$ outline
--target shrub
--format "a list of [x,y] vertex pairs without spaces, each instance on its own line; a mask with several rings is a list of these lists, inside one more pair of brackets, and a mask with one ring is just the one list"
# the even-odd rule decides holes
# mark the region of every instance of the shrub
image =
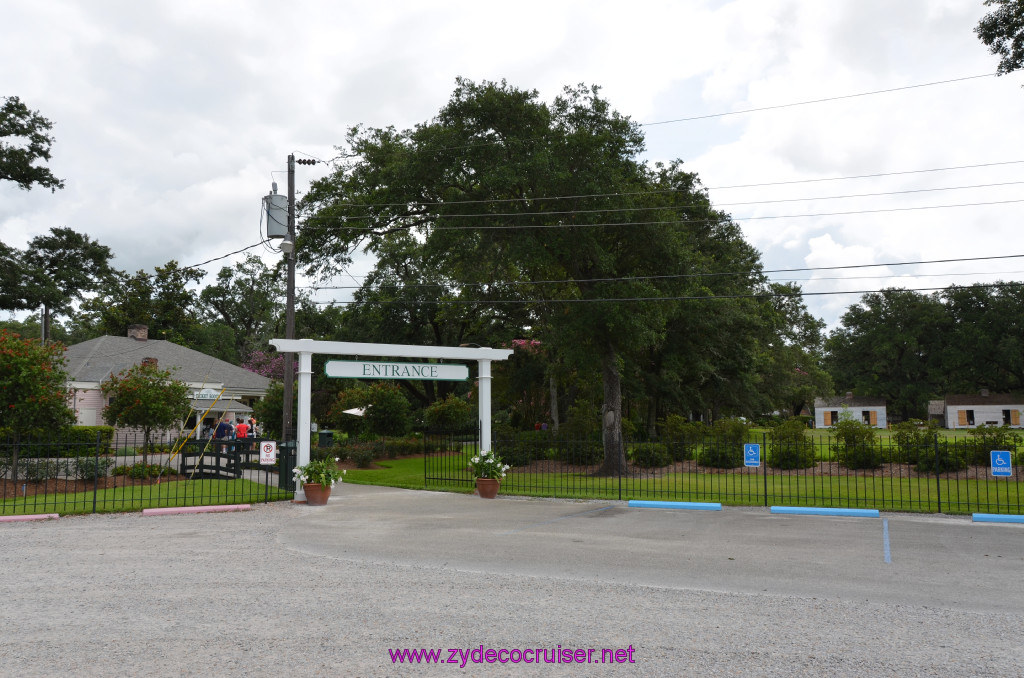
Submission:
[[684,417],[673,414],[667,417],[660,425],[661,439],[666,445],[673,461],[682,461],[692,459],[702,440],[707,437],[707,427],[701,422],[690,421]]
[[1015,450],[1020,442],[1020,436],[1008,426],[995,426],[982,424],[970,431],[970,439],[967,444],[967,453],[969,464],[987,467],[991,463],[990,452],[994,450]]
[[30,482],[42,482],[46,480],[58,478],[62,471],[66,471],[66,463],[51,459],[25,459],[18,462],[19,474],[23,480]]
[[880,447],[876,442],[876,432],[871,426],[860,421],[844,418],[832,427],[833,437],[832,449],[840,465],[851,470],[862,469],[872,469],[880,467],[882,462],[882,453]]
[[937,445],[933,444],[918,449],[915,470],[920,473],[941,473],[961,470],[967,468],[969,459],[971,455],[969,441],[963,440],[940,440]]
[[645,468],[658,468],[667,466],[673,463],[666,444],[654,443],[643,443],[635,446],[631,451],[631,460],[634,465]]
[[791,419],[777,425],[769,431],[768,438],[767,463],[774,468],[783,469],[799,469],[813,467],[816,463],[815,445],[806,435],[807,425],[798,419]]
[[697,454],[697,464],[714,468],[737,468],[744,465],[742,443],[738,446],[730,443],[707,440]]
[[469,402],[450,393],[445,399],[433,402],[424,410],[424,420],[427,427],[435,431],[461,431],[474,426],[474,408]]
[[422,438],[412,437],[406,438],[400,438],[388,439],[384,441],[384,446],[386,454],[389,458],[394,458],[398,456],[406,456],[424,453],[424,444]]
[[366,430],[376,435],[399,436],[404,436],[410,431],[412,424],[411,407],[408,400],[397,385],[386,382],[378,382],[369,387],[369,404],[364,415]]
[[370,468],[374,458],[373,447],[362,443],[358,443],[350,447],[349,458],[356,464],[358,468]]
[[735,468],[743,466],[743,446],[746,441],[749,429],[745,422],[733,419],[722,419],[715,422],[711,428],[709,437],[697,455],[698,464],[715,468]]
[[113,426],[76,426],[69,427],[61,432],[59,443],[47,453],[51,456],[70,457],[91,456],[97,454],[97,440],[99,444],[99,454],[109,453],[115,430]]
[[934,444],[937,433],[938,425],[935,421],[926,422],[915,419],[910,419],[893,426],[892,440],[895,445],[896,454],[892,461],[899,463],[917,464],[921,456],[934,458]]
[[111,472],[113,476],[126,476],[133,479],[142,480],[176,474],[175,470],[169,467],[153,464],[139,462],[131,465],[120,465],[113,468]]
[[580,441],[563,441],[557,443],[556,454],[556,459],[572,464],[581,465],[591,465],[600,464],[604,458],[604,452],[603,441],[582,440]]
[[74,460],[71,473],[78,479],[83,480],[89,480],[100,477],[105,477],[110,469],[114,464],[114,460],[107,457],[97,457],[80,457]]

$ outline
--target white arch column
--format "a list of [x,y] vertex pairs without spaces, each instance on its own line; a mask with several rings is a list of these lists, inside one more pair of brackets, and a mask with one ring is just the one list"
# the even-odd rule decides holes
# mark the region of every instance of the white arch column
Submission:
[[[310,445],[312,362],[312,354],[371,357],[391,357],[466,360],[476,360],[478,364],[479,416],[482,451],[491,449],[491,363],[495,360],[507,360],[512,354],[513,350],[482,347],[444,347],[322,341],[307,339],[273,339],[268,342],[279,351],[297,353],[299,357],[298,384],[298,408],[296,446],[296,465],[308,464],[310,455]],[[295,496],[296,501],[306,499],[302,488],[297,486]]]
[[491,360],[481,359],[478,363],[478,394],[479,398],[478,409],[481,451],[491,451]]

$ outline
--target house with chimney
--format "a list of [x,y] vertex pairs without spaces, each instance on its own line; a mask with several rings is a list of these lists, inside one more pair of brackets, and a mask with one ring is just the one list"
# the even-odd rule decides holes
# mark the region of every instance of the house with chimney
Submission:
[[929,417],[935,416],[944,427],[951,429],[975,428],[980,425],[1008,426],[1014,428],[1022,428],[1021,420],[1024,413],[1024,394],[992,393],[983,388],[978,394],[947,394],[943,400],[929,402]]
[[65,355],[72,393],[72,406],[79,425],[103,425],[102,412],[107,403],[101,389],[102,382],[112,375],[138,364],[155,363],[159,368],[171,370],[173,378],[184,382],[192,391],[192,411],[185,424],[188,430],[195,426],[199,417],[204,417],[203,423],[208,425],[223,417],[245,417],[251,414],[253,404],[265,395],[271,383],[270,379],[224,361],[166,340],[148,339],[148,328],[144,325],[131,325],[125,337],[104,336],[69,346]]
[[862,422],[872,427],[882,429],[887,428],[886,399],[872,396],[854,396],[851,392],[847,392],[845,396],[836,396],[825,398],[816,398],[814,402],[815,420],[815,428],[827,428],[834,425],[844,418],[848,417]]

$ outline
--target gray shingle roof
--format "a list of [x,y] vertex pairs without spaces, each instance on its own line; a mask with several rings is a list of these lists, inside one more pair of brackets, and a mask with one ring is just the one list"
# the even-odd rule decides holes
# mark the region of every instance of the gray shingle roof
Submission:
[[972,394],[949,394],[945,396],[945,406],[951,406],[974,405],[1024,405],[1024,395],[1016,394],[996,393],[992,393],[988,395]]
[[156,358],[160,369],[171,369],[174,378],[189,383],[199,383],[222,384],[233,391],[264,393],[271,383],[270,379],[200,352],[163,340],[142,341],[126,337],[103,336],[68,347],[66,354],[68,372],[71,381],[84,382],[101,382],[110,375],[139,363],[145,358]]
[[853,407],[885,407],[887,402],[885,398],[866,396],[835,396],[824,398],[816,398],[814,404],[815,408],[824,407],[840,407],[844,406]]

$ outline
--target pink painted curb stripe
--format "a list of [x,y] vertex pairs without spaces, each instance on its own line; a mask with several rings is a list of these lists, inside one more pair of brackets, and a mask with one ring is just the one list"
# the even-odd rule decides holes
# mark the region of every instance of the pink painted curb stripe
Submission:
[[5,516],[0,517],[0,522],[12,522],[21,521],[40,520],[55,519],[59,518],[59,514],[33,514],[29,515]]
[[191,507],[177,507],[159,508],[143,509],[142,515],[159,515],[182,514],[198,513],[219,512],[242,511],[251,509],[251,505],[246,504],[234,505],[201,506]]

